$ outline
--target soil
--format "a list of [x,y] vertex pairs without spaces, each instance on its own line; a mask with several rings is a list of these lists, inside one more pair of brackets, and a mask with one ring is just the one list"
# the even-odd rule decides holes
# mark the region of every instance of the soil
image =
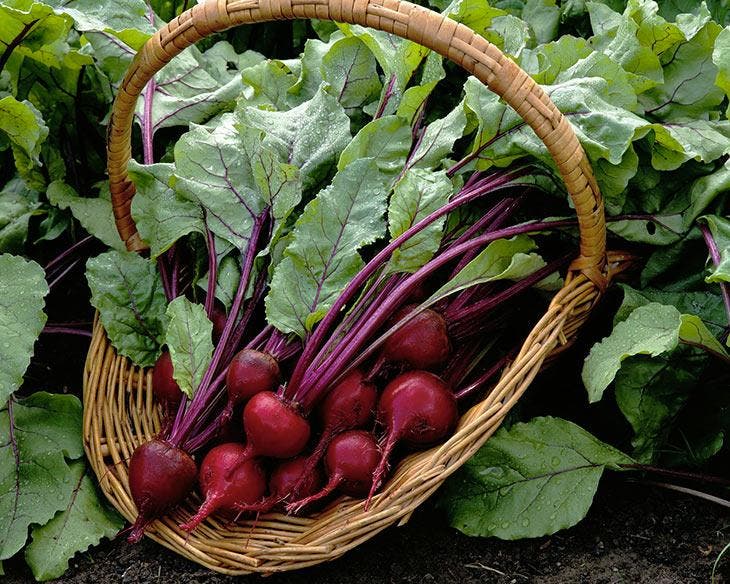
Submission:
[[[335,561],[295,573],[275,575],[263,580],[267,584],[372,584],[379,583],[466,584],[477,583],[520,584],[533,582],[548,584],[568,583],[609,584],[627,583],[682,584],[709,583],[713,563],[725,544],[730,540],[730,512],[711,503],[614,477],[603,482],[588,517],[575,527],[549,537],[512,542],[468,537],[449,527],[433,504],[427,504],[414,515],[410,523],[400,528],[393,527]],[[174,554],[149,540],[133,546],[120,538],[78,556],[71,562],[71,568],[59,582],[72,584],[184,582],[194,584],[222,584],[238,580],[211,572]],[[30,573],[19,558],[5,565],[7,584],[33,581]],[[730,558],[719,567],[716,582],[730,582],[730,563]]]

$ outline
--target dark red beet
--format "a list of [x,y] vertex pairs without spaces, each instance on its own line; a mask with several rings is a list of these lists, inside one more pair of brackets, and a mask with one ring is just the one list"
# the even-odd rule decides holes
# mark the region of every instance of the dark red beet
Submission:
[[368,501],[379,487],[388,468],[389,458],[395,445],[401,440],[411,446],[420,447],[434,444],[448,435],[453,429],[458,419],[456,399],[451,391],[439,377],[429,372],[416,370],[403,373],[392,380],[385,388],[378,403],[377,422],[385,428],[385,441],[381,460],[374,474],[374,480],[368,497]]
[[202,494],[205,498],[197,513],[187,522],[180,526],[183,530],[192,531],[207,517],[217,511],[236,512],[240,505],[252,504],[264,498],[266,487],[266,476],[258,460],[247,457],[245,447],[238,443],[226,443],[215,447],[206,455],[200,467],[199,482]]
[[154,439],[136,448],[131,458],[129,466],[129,481],[131,494],[138,511],[138,515],[127,538],[129,542],[134,543],[140,540],[148,523],[166,512],[181,502],[193,488],[197,475],[197,467],[192,457],[182,450],[160,439]]
[[226,384],[228,395],[228,402],[223,413],[223,419],[229,419],[236,404],[247,402],[255,394],[265,391],[270,392],[275,390],[281,380],[281,375],[278,363],[270,354],[251,349],[243,349],[234,357],[229,366],[226,376]]
[[362,427],[371,419],[377,398],[377,392],[374,385],[366,380],[364,374],[359,370],[352,370],[344,379],[328,392],[318,408],[318,414],[323,426],[323,435],[330,428],[340,431]]
[[243,430],[240,419],[235,419],[229,418],[224,420],[219,420],[219,427],[218,432],[215,438],[216,444],[221,444],[231,442],[237,442],[241,443],[245,440],[245,436]]
[[287,507],[288,512],[295,513],[306,506],[327,496],[336,490],[351,496],[358,497],[366,495],[372,484],[373,474],[380,460],[380,451],[372,435],[362,430],[351,430],[337,435],[328,446],[325,456],[325,467],[328,477],[328,482],[319,492],[291,503]]
[[310,427],[308,421],[303,417],[290,405],[285,403],[272,392],[265,391],[256,394],[247,403],[243,412],[243,421],[247,442],[247,449],[249,456],[263,456],[282,459],[296,456],[305,448],[310,436]]
[[[302,476],[306,468],[307,459],[304,457],[299,457],[283,462],[272,471],[269,481],[269,493],[276,498],[278,502],[293,494],[304,497],[310,496],[319,490],[323,482],[323,475],[319,466],[316,466],[307,473],[304,477]],[[303,479],[300,485],[298,484],[301,477]],[[294,494],[294,488],[298,490]]]
[[181,400],[183,395],[178,385],[173,376],[173,367],[169,351],[164,351],[157,360],[152,371],[152,386],[154,394],[158,401],[169,406],[176,406]]
[[[235,507],[242,512],[259,512],[264,513],[268,512],[291,496],[307,497],[317,492],[323,484],[323,476],[319,466],[316,466],[304,476],[307,460],[304,456],[281,462],[272,472],[269,481],[269,495],[262,502],[249,505],[242,505]],[[297,486],[301,478],[303,484]]]
[[[396,362],[402,362],[415,369],[428,369],[443,364],[449,357],[451,350],[445,319],[439,314],[429,309],[425,309],[410,320],[392,335],[386,339],[381,350],[379,361]],[[416,307],[409,305],[397,312],[395,320],[397,322],[403,319],[411,313]]]
[[328,392],[318,408],[317,412],[322,424],[322,433],[317,445],[307,460],[308,466],[302,476],[307,477],[321,459],[333,438],[341,432],[365,426],[372,417],[377,399],[377,391],[375,385],[367,381],[363,373],[359,370],[352,370],[344,379]]

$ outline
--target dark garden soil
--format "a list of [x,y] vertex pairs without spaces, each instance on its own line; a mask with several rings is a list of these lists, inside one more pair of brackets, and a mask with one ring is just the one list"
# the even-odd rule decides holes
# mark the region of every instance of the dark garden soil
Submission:
[[[277,575],[260,581],[268,584],[307,584],[312,583],[353,584],[402,583],[426,584],[473,583],[645,583],[709,583],[712,564],[724,545],[730,540],[730,513],[716,505],[658,489],[614,478],[605,481],[587,518],[577,526],[550,537],[513,542],[467,537],[448,527],[444,518],[430,504],[418,511],[407,526],[389,529],[336,561],[295,573]],[[72,560],[71,568],[61,582],[80,584],[184,582],[218,584],[235,580],[203,569],[148,540],[133,546],[118,538]],[[6,584],[15,584],[33,580],[19,560],[6,564]],[[730,569],[721,570],[716,582],[730,582]]]
[[[709,583],[712,565],[724,546],[730,542],[730,511],[713,503],[637,482],[637,475],[606,473],[587,518],[573,528],[548,537],[513,542],[468,537],[449,527],[446,519],[433,502],[424,505],[403,528],[392,527],[334,562],[294,573],[277,575],[261,580],[267,584],[355,584],[412,583],[416,584],[523,583]],[[81,584],[181,582],[215,584],[235,581],[195,565],[147,539],[134,546],[118,537],[74,558],[61,582]],[[606,421],[618,417],[605,415],[615,404],[587,407],[578,374],[582,357],[592,342],[604,332],[605,320],[599,313],[580,343],[540,376],[519,407],[523,418],[546,414],[567,416],[612,444],[629,450],[630,429]],[[36,355],[26,378],[26,389],[80,394],[81,375],[88,339],[44,336],[36,349]],[[77,288],[57,292],[49,317],[62,312],[66,318],[91,319],[84,289]],[[0,581],[10,584],[34,581],[20,554],[4,564],[5,575]],[[730,552],[720,566],[715,582],[730,582]],[[610,297],[602,309],[606,315],[612,301]]]

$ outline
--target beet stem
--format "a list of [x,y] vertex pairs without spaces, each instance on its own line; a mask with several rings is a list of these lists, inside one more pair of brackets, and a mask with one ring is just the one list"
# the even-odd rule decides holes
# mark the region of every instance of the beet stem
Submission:
[[492,309],[516,295],[528,289],[553,273],[572,258],[574,254],[570,253],[550,262],[502,291],[481,300],[463,308],[459,307],[453,310],[449,306],[444,315],[445,319],[449,322],[449,326],[458,329],[460,325],[471,319],[482,317]]
[[208,252],[208,265],[209,269],[207,289],[205,303],[205,312],[209,319],[212,319],[217,281],[217,257],[216,253],[215,240],[211,231],[207,226],[207,222],[203,221],[206,223],[206,236]]
[[320,347],[321,343],[344,307],[391,255],[404,242],[427,226],[461,206],[477,199],[497,187],[527,174],[529,169],[523,168],[509,173],[501,174],[495,178],[489,177],[484,183],[480,183],[468,189],[463,189],[448,203],[411,227],[391,242],[364,266],[362,270],[352,279],[335,301],[308,341],[290,379],[289,385],[294,395],[298,394],[298,389],[312,363],[327,352],[327,345]]
[[[721,256],[717,245],[708,226],[705,224],[700,224],[699,226],[706,244],[708,248],[712,262],[716,266],[720,265]],[[730,285],[725,282],[720,282],[720,289],[724,301],[728,324],[730,326]]]
[[182,418],[178,414],[169,439],[175,445],[180,444],[186,440],[193,426],[198,420],[202,412],[209,404],[216,388],[211,382],[218,368],[223,353],[233,329],[235,320],[241,309],[250,278],[255,257],[257,253],[257,245],[266,215],[261,214],[254,222],[246,253],[243,259],[243,267],[240,281],[232,305],[230,313],[209,365],[204,374],[197,392],[189,407]]
[[334,426],[326,426],[324,429],[320,438],[312,453],[308,457],[304,468],[299,478],[292,489],[291,494],[296,496],[304,483],[312,473],[318,463],[324,455],[327,448],[338,431]]
[[[336,379],[344,369],[357,366],[364,360],[392,334],[413,317],[418,311],[429,307],[422,304],[396,327],[392,327],[388,332],[382,335],[364,351],[360,349],[367,339],[373,335],[393,312],[426,277],[447,263],[473,248],[483,246],[496,240],[526,233],[546,230],[575,224],[576,220],[558,220],[542,222],[532,222],[510,227],[484,234],[464,243],[452,247],[422,267],[399,285],[377,309],[348,344],[341,344],[334,348],[326,365],[309,372],[313,382],[305,388],[309,404],[316,402],[319,393]],[[359,351],[359,356],[354,358]]]

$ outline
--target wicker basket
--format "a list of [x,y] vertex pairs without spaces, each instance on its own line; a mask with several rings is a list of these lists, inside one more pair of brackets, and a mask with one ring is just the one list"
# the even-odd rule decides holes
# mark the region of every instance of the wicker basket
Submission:
[[[193,497],[167,517],[152,523],[146,532],[151,538],[178,553],[216,571],[229,574],[269,573],[306,567],[336,558],[394,523],[404,524],[416,507],[424,501],[490,437],[536,375],[546,358],[570,342],[607,285],[604,212],[601,197],[587,158],[572,129],[544,91],[529,76],[491,44],[465,26],[425,8],[400,0],[207,0],[175,18],[148,41],[130,67],[116,97],[108,134],[108,165],[115,217],[119,231],[129,250],[144,249],[129,212],[135,189],[127,174],[134,109],[139,94],[155,73],[184,49],[208,35],[242,24],[283,19],[317,18],[370,26],[415,41],[451,59],[485,83],[519,113],[547,146],[572,198],[580,227],[580,256],[573,262],[564,286],[523,344],[521,352],[486,398],[463,415],[455,433],[444,445],[406,457],[365,513],[362,502],[342,497],[317,514],[305,518],[271,514],[235,525],[210,517],[190,536],[177,527],[194,513],[198,497]],[[129,490],[127,461],[136,446],[154,437],[160,428],[160,414],[151,393],[151,375],[115,353],[97,319],[84,373],[84,436],[86,452],[108,499],[130,521],[137,515]]]

